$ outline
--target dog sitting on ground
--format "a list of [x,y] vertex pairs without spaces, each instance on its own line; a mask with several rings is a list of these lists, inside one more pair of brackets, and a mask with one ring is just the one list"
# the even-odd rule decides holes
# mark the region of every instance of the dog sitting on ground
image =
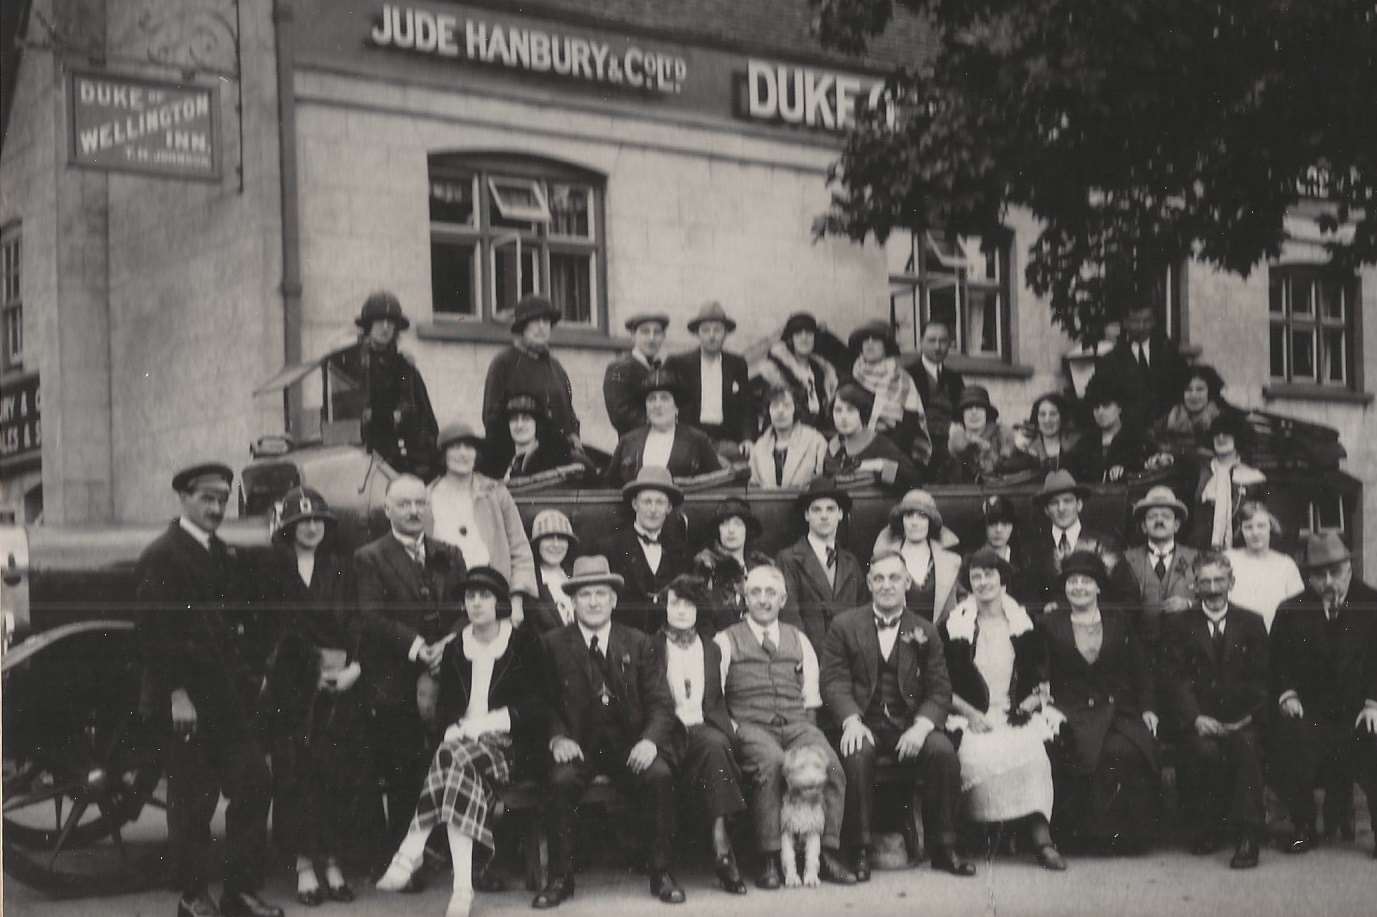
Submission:
[[[827,777],[827,758],[817,746],[803,745],[790,749],[783,758],[782,771],[786,785],[781,810],[781,861],[786,887],[819,886],[819,866],[822,834],[825,820],[823,798]],[[797,842],[802,842],[804,857],[803,875],[798,872]]]

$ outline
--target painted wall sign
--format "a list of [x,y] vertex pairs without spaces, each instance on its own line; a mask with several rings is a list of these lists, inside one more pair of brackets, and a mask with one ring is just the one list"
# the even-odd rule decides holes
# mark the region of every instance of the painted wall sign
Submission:
[[0,464],[8,466],[39,455],[41,451],[41,398],[38,374],[34,373],[7,384],[0,396]]
[[845,131],[854,125],[858,105],[873,106],[879,104],[884,87],[883,80],[802,66],[751,59],[747,62],[745,116],[751,119],[833,131]]
[[624,38],[597,38],[543,27],[500,21],[467,13],[441,12],[420,6],[384,3],[367,38],[371,46],[505,67],[555,77],[670,94],[682,93],[688,77],[688,63],[682,55],[645,48]]
[[171,178],[217,180],[220,176],[221,137],[219,127],[219,89],[101,72],[74,72],[69,75],[70,161],[76,166],[106,170],[130,171]]

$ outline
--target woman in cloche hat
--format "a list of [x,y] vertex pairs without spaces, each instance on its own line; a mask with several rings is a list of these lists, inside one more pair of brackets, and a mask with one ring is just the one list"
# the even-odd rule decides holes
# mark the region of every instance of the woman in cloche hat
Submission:
[[957,601],[961,557],[953,549],[960,541],[945,527],[935,499],[924,489],[909,490],[890,511],[888,524],[877,536],[873,553],[897,551],[905,562],[911,581],[906,600],[908,609],[938,624]]
[[801,395],[795,411],[797,422],[808,425],[825,434],[831,430],[831,403],[839,384],[837,370],[814,350],[819,327],[817,320],[809,312],[794,312],[787,320],[779,339],[771,346],[767,357],[760,365],[760,374],[769,388],[785,386],[798,389]]
[[[261,577],[261,604],[279,626],[260,709],[274,764],[274,836],[279,846],[296,857],[297,901],[307,907],[319,905],[325,900],[351,901],[355,894],[344,877],[339,856],[350,827],[348,815],[373,781],[364,737],[369,734],[366,689],[358,684],[362,672],[357,630],[351,626],[355,593],[350,552],[340,549],[333,535],[337,519],[319,492],[300,486],[286,493],[277,515],[271,554]],[[317,871],[324,869],[324,887]]]
[[726,497],[716,507],[710,529],[710,542],[693,558],[694,573],[703,580],[711,600],[711,606],[699,608],[698,627],[704,634],[711,635],[740,621],[746,609],[744,594],[746,575],[756,566],[772,563],[771,557],[752,547],[763,532],[762,525],[752,512],[748,502],[738,497]]
[[978,483],[993,475],[1008,473],[1012,469],[1016,452],[1013,435],[1005,425],[999,422],[999,412],[992,402],[985,386],[969,385],[962,390],[957,406],[956,422],[951,425],[948,432],[948,452],[951,458],[943,476],[947,483],[960,484]]
[[558,509],[543,509],[532,520],[530,539],[537,561],[538,596],[528,620],[538,634],[574,623],[572,598],[564,588],[569,576],[567,563],[571,558],[571,550],[579,545],[579,540],[568,517]]

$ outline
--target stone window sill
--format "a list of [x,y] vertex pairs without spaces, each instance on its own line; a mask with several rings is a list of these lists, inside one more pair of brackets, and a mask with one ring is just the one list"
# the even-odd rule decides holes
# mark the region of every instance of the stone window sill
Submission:
[[[416,329],[419,338],[425,340],[505,344],[510,343],[513,337],[508,327],[476,321],[443,321],[419,322]],[[562,328],[557,325],[551,332],[551,346],[556,349],[566,348],[573,349],[614,351],[629,350],[632,343],[627,339],[611,338],[601,331],[587,328]]]
[[1308,384],[1284,383],[1276,383],[1262,387],[1262,394],[1265,400],[1298,400],[1367,405],[1375,399],[1372,393],[1359,392],[1327,386]]
[[953,353],[947,358],[946,365],[965,376],[1029,379],[1035,374],[1031,366],[1015,363],[1008,363],[998,359],[967,356]]

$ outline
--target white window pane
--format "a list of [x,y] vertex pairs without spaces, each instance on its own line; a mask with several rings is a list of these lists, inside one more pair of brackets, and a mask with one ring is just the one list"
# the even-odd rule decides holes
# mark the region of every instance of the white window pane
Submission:
[[972,355],[998,355],[1000,351],[999,317],[1000,309],[1000,297],[996,290],[975,287],[968,289],[965,343],[965,353]]
[[580,253],[567,253],[551,251],[550,256],[550,297],[553,304],[560,310],[565,321],[581,324],[591,324],[593,320],[594,272],[592,255]]
[[538,223],[550,223],[551,217],[544,192],[540,182],[530,179],[492,177],[487,180],[493,205],[500,219],[511,222]]
[[926,257],[932,262],[931,267],[935,270],[959,271],[968,267],[968,260],[959,240],[941,232],[925,231],[924,236]]
[[592,193],[590,187],[557,183],[552,183],[550,187],[549,206],[551,217],[549,233],[553,236],[592,240],[593,236],[593,226],[591,214]]
[[432,302],[434,312],[440,315],[474,317],[478,315],[476,272],[476,242],[449,242],[431,241]]

